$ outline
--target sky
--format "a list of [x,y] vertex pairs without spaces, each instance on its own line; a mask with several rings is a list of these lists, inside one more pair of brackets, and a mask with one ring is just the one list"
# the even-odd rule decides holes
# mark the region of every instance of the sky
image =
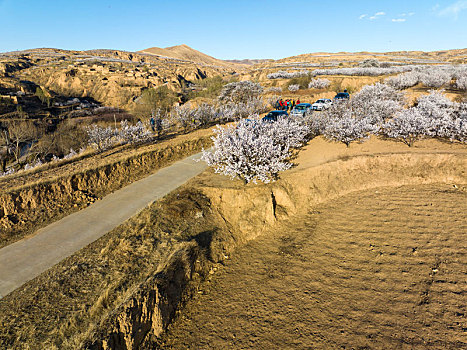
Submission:
[[92,0],[0,0],[0,52],[46,47],[79,50],[103,48],[136,51],[155,46],[165,47],[183,44],[220,59],[269,58],[275,59],[313,52],[367,51],[380,52],[406,50],[433,51],[437,50],[467,48],[467,0],[407,0],[335,1],[290,0],[286,1],[272,0],[152,0],[114,0],[110,1]]

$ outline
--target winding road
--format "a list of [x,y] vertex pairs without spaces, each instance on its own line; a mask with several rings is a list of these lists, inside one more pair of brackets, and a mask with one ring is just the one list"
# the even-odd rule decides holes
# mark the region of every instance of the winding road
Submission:
[[150,204],[166,195],[206,169],[207,165],[203,162],[195,162],[202,154],[198,153],[168,166],[145,178],[135,182],[107,196],[84,209],[72,214],[37,231],[34,235],[0,249],[0,299],[6,295],[82,248],[96,240],[142,210]]

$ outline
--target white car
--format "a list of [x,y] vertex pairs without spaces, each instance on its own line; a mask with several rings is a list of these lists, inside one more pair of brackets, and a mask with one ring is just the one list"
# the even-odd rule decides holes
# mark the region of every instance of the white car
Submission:
[[312,109],[321,111],[321,110],[329,108],[332,104],[332,100],[330,99],[319,99],[314,103],[312,105]]
[[301,103],[297,105],[296,105],[292,111],[291,112],[291,116],[303,116],[307,115],[311,112],[312,106],[311,104],[307,103]]

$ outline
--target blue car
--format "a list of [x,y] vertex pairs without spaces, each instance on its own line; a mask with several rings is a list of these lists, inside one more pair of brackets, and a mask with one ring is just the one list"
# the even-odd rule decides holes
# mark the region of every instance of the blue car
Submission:
[[288,115],[289,114],[285,111],[279,110],[269,112],[264,118],[263,116],[262,121],[274,122],[277,121],[278,117],[287,117]]
[[334,98],[334,101],[338,101],[349,100],[350,98],[350,94],[347,92],[340,92],[342,93],[338,93]]

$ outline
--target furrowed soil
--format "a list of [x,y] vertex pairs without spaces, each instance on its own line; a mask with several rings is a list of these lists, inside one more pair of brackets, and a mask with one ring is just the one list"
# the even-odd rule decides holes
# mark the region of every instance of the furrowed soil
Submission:
[[465,189],[445,184],[423,185],[381,188],[352,193],[317,206],[302,217],[287,222],[243,246],[236,253],[187,306],[158,345],[165,349],[461,349],[467,348],[467,216],[467,193]]

